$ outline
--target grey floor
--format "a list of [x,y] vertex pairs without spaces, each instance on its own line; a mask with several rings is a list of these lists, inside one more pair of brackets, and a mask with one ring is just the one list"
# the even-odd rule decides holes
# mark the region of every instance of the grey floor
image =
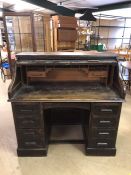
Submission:
[[126,101],[123,105],[121,118],[119,127],[116,148],[117,146],[117,153],[115,157],[90,157],[84,155],[84,149],[83,145],[62,144],[54,145],[50,145],[48,152],[48,157],[20,158],[17,157],[16,150],[17,145],[12,114],[11,107],[9,102],[7,102],[7,89],[10,82],[9,80],[4,84],[0,79],[0,175],[131,175],[131,93],[126,96]]

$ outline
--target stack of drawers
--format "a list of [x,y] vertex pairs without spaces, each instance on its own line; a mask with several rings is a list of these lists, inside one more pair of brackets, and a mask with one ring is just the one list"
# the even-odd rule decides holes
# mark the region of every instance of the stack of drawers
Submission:
[[39,108],[41,108],[40,103],[12,103],[14,118],[16,130],[17,139],[18,143],[18,147],[17,151],[19,156],[34,156],[38,154],[39,155],[44,155],[46,154],[45,141],[45,134],[44,129],[43,114],[40,112],[43,111]]
[[89,124],[89,133],[87,147],[87,154],[102,155],[115,155],[116,151],[115,147],[117,132],[119,121],[120,114],[121,108],[121,103],[92,103],[91,106],[91,114]]

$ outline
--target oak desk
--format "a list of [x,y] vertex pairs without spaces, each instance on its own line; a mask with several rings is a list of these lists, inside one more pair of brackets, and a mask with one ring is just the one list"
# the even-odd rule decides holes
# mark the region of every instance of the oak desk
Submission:
[[76,143],[81,143],[85,144],[85,149],[86,155],[106,155],[108,156],[115,155],[116,151],[115,146],[121,110],[122,103],[125,97],[125,94],[123,86],[119,76],[118,64],[116,55],[106,52],[101,53],[89,51],[90,52],[61,52],[41,53],[37,52],[25,53],[21,53],[17,55],[16,70],[11,84],[9,88],[9,101],[11,102],[15,125],[18,145],[18,149],[17,150],[18,156],[43,156],[47,155],[48,145],[53,142],[50,138],[52,132],[52,128],[55,124],[60,125],[79,125],[82,127],[84,139],[75,141],[71,140],[65,140],[65,142]]

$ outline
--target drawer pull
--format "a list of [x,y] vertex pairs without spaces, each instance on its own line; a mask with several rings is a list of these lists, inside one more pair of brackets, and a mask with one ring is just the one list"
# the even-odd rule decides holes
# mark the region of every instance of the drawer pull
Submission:
[[26,124],[31,123],[29,124],[34,124],[34,121],[24,121],[21,123]]
[[26,145],[36,145],[38,143],[34,142],[25,142]]
[[108,132],[100,132],[97,134],[102,135],[110,135],[110,133]]
[[30,110],[22,109],[19,111],[24,112],[33,112],[33,110]]
[[35,132],[25,132],[24,135],[35,135]]
[[113,110],[112,109],[108,109],[104,108],[106,109],[101,109],[101,112],[113,112]]
[[103,123],[108,123],[108,124],[112,122],[110,121],[104,120],[100,120],[99,123],[105,124]]
[[105,143],[98,142],[97,145],[98,146],[107,146],[109,144],[105,142]]

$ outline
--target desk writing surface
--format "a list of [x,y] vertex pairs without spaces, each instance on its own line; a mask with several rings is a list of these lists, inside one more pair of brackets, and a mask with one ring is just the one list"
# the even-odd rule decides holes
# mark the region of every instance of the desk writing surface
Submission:
[[57,85],[57,88],[53,87],[46,87],[42,88],[30,86],[23,86],[23,87],[19,89],[19,90],[14,96],[12,100],[23,101],[43,101],[57,102],[59,101],[66,102],[70,101],[75,102],[81,102],[106,101],[122,101],[122,100],[118,94],[115,91],[108,87],[99,86],[97,87],[79,87],[79,86],[71,88],[70,86],[70,88],[64,87],[66,88],[58,87]]

